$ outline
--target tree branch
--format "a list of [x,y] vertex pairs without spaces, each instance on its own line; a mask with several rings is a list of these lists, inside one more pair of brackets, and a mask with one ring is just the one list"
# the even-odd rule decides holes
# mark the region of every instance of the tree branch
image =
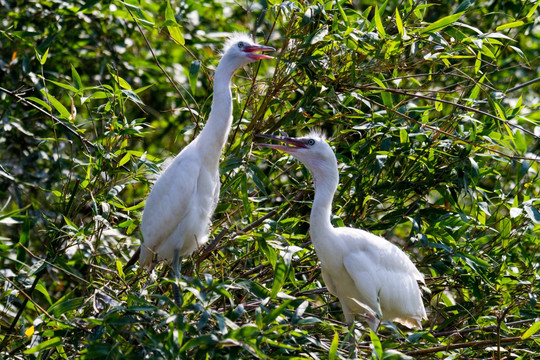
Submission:
[[535,135],[534,133],[518,125],[510,123],[509,121],[503,119],[484,111],[468,106],[452,102],[447,100],[434,98],[429,96],[413,93],[406,91],[388,88],[373,87],[369,87],[358,85],[353,85],[352,87],[360,90],[369,91],[381,91],[393,93],[406,96],[410,96],[418,98],[425,99],[430,101],[443,103],[448,104],[461,109],[474,112],[494,119],[504,123],[509,126],[520,130],[528,134],[537,139],[540,139],[540,136]]

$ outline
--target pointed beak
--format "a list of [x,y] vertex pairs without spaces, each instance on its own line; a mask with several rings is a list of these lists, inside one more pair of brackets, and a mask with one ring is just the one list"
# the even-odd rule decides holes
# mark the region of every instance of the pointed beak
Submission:
[[271,59],[274,57],[264,54],[260,54],[256,52],[260,52],[275,51],[275,48],[269,46],[261,45],[251,45],[249,46],[245,46],[243,50],[244,52],[248,53],[248,57],[254,60]]
[[262,134],[256,134],[257,137],[261,137],[282,142],[287,145],[268,144],[264,143],[257,143],[255,144],[262,147],[266,147],[282,151],[289,153],[295,152],[295,150],[300,149],[306,149],[307,147],[303,142],[295,138],[287,137],[277,136]]

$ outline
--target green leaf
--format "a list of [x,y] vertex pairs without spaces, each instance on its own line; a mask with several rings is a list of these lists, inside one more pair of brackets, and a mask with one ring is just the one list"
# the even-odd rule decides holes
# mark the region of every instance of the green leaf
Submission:
[[396,8],[395,15],[395,19],[397,28],[400,35],[403,36],[404,34],[403,22],[402,21],[398,8]]
[[447,16],[436,21],[425,28],[420,30],[419,33],[421,34],[425,33],[438,31],[451,24],[457,21],[463,14],[463,12],[461,12],[448,16]]
[[463,12],[475,3],[476,0],[465,0],[460,3],[453,12],[453,14]]
[[532,18],[535,13],[539,5],[540,5],[540,1],[536,0],[536,2],[531,8],[525,17],[528,18]]
[[146,26],[154,27],[154,22],[152,18],[138,6],[122,1],[121,3],[132,11],[138,15],[136,18],[139,22]]
[[[381,95],[384,105],[390,108],[393,108],[393,104],[392,97],[390,93],[383,90],[381,90]],[[379,86],[380,87],[385,89],[387,88],[383,82],[375,76],[371,78],[371,79],[376,82]]]
[[66,295],[48,309],[49,314],[51,311],[56,316],[60,316],[66,314],[67,312],[79,309],[84,303],[84,298],[77,298],[67,299],[67,295]]
[[261,285],[251,281],[247,280],[239,280],[241,281],[237,281],[237,285],[259,298],[263,299],[269,296],[270,292],[265,288]]
[[41,91],[44,96],[50,103],[60,114],[61,118],[69,119],[71,114],[70,113],[65,106],[58,101],[53,95],[49,94],[44,90],[46,89],[41,89]]
[[484,74],[476,84],[471,91],[471,92],[469,96],[470,99],[475,100],[478,98],[481,88],[481,86],[485,80],[486,75]]
[[52,300],[47,290],[43,284],[43,283],[40,279],[35,289],[41,293],[45,298],[49,304],[50,305],[52,305]]
[[122,94],[123,92],[129,99],[138,104],[143,105],[145,105],[144,104],[137,94],[131,90],[122,90]]
[[400,128],[400,140],[401,144],[408,144],[409,142],[409,136],[406,130],[407,129],[402,128],[401,130]]
[[309,41],[309,44],[313,45],[323,40],[324,38],[328,33],[328,28],[329,27],[325,26],[316,31],[311,37]]
[[189,73],[189,80],[192,94],[195,94],[197,83],[197,79],[201,64],[202,63],[198,60],[193,60],[190,66]]
[[274,309],[267,315],[263,318],[263,323],[268,325],[272,323],[276,318],[282,314],[284,309],[288,306],[292,299],[287,299],[289,300],[285,300],[283,304],[282,304],[278,307]]
[[536,321],[521,337],[522,340],[525,340],[529,338],[533,335],[537,333],[540,329],[540,321]]
[[25,98],[25,99],[36,103],[40,105],[48,111],[50,111],[52,110],[51,106],[44,101],[38,98],[32,97],[29,97]]
[[131,154],[128,152],[127,152],[118,163],[117,166],[117,167],[121,167],[127,163],[131,158]]
[[167,23],[172,25],[167,25],[167,28],[173,40],[178,44],[183,45],[185,44],[185,40],[182,35],[180,31],[180,26],[176,21],[173,10],[172,9],[170,3],[170,1],[167,1],[166,14],[165,12]]
[[72,78],[74,83],[74,87],[78,90],[82,89],[83,87],[81,79],[77,71],[73,65],[71,65],[72,74]]
[[279,257],[276,265],[274,269],[274,278],[271,295],[272,298],[275,298],[278,293],[281,289],[286,279],[287,273],[288,273],[288,269],[283,258]]
[[496,31],[499,31],[511,28],[519,27],[525,24],[525,22],[521,20],[516,21],[512,22],[496,27]]
[[47,81],[56,85],[60,87],[73,92],[77,92],[79,90],[74,87],[70,85],[66,84],[65,84],[51,80],[47,80]]
[[31,354],[48,349],[58,346],[62,344],[62,339],[59,337],[55,337],[41,343],[34,347],[23,352],[25,354]]
[[214,346],[212,345],[216,343],[216,339],[215,335],[204,335],[189,339],[188,341],[184,343],[184,344],[180,350],[180,352],[183,352],[194,347],[209,347]]
[[377,30],[381,38],[382,38],[386,37],[386,33],[383,25],[382,22],[377,5],[376,5],[374,14],[374,18]]
[[349,20],[341,5],[341,4],[343,1],[336,0],[336,3],[340,12],[341,18],[345,23],[348,27],[350,25]]
[[44,65],[46,61],[48,56],[49,48],[47,48],[43,55],[40,55],[36,48],[35,52],[36,50],[36,55],[41,65]]
[[77,12],[81,12],[85,10],[90,8],[100,1],[101,0],[86,0],[84,5],[80,7],[77,11]]
[[336,332],[334,332],[334,334],[330,348],[328,358],[328,360],[334,360],[336,357],[336,355],[339,343],[339,334]]
[[514,142],[518,151],[522,154],[526,153],[527,151],[527,142],[521,130],[517,130],[514,135]]
[[253,213],[251,207],[251,203],[249,200],[249,194],[247,182],[247,174],[244,172],[241,177],[240,187],[241,191],[241,196],[245,212],[248,217],[250,224],[253,220],[253,217],[252,219]]
[[379,338],[378,337],[375,332],[373,332],[370,328],[370,337],[373,347],[373,353],[375,358],[378,359],[382,359],[383,354],[383,350],[382,345]]
[[131,90],[131,86],[130,85],[126,80],[119,76],[113,73],[111,73],[111,75],[119,85],[122,88],[127,90]]

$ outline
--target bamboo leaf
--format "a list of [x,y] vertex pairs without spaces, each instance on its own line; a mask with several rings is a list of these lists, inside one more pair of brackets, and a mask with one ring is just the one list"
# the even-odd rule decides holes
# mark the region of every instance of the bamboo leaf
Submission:
[[23,352],[25,354],[33,354],[37,352],[49,349],[58,346],[62,344],[62,339],[59,337],[55,337],[40,343],[40,344],[34,347]]
[[528,18],[532,18],[535,13],[537,9],[540,4],[540,1],[536,0],[535,4],[531,7],[529,11],[525,17]]
[[180,26],[176,21],[173,10],[172,9],[170,3],[170,1],[167,1],[166,13],[166,17],[167,23],[172,25],[167,25],[167,28],[170,34],[173,39],[177,44],[183,45],[185,44],[185,40],[182,35],[180,31]]
[[111,75],[119,85],[122,88],[127,90],[131,90],[131,87],[127,81],[121,77],[111,73]]
[[39,54],[39,53],[36,49],[36,54],[41,65],[44,65],[46,61],[48,56],[49,48],[47,48],[43,55]]
[[458,20],[463,14],[463,12],[462,12],[444,17],[436,21],[425,28],[420,30],[419,33],[423,34],[424,33],[433,32],[438,31],[450,25]]
[[374,358],[378,359],[382,359],[383,355],[383,350],[382,345],[379,338],[378,338],[377,334],[370,329],[370,337],[372,344],[373,348],[373,352]]
[[331,344],[328,357],[329,360],[333,360],[336,359],[336,355],[339,343],[339,334],[336,332],[334,332],[334,335]]
[[41,92],[54,108],[60,113],[60,117],[67,119],[71,118],[70,117],[70,113],[64,105],[57,100],[54,96],[49,93],[49,94],[43,89],[42,88]]
[[533,335],[537,333],[540,329],[540,321],[536,321],[527,331],[525,331],[521,337],[522,340],[525,340],[529,338]]
[[396,25],[399,33],[402,37],[404,34],[404,32],[403,23],[398,9],[396,8],[395,15]]
[[192,94],[195,94],[197,83],[197,77],[200,69],[201,63],[199,60],[193,60],[190,66],[189,73],[189,80]]
[[288,270],[283,258],[279,257],[276,265],[274,269],[274,279],[271,294],[271,298],[275,298],[277,294],[281,289],[285,281]]
[[382,22],[377,5],[376,5],[374,13],[374,18],[377,30],[381,38],[382,38],[386,37],[386,33],[383,25]]
[[73,65],[71,65],[72,74],[72,78],[74,83],[74,87],[78,90],[82,89],[83,87],[81,79],[77,71]]
[[516,21],[512,22],[496,27],[496,31],[499,31],[517,27],[519,27],[525,24],[525,22],[521,20]]

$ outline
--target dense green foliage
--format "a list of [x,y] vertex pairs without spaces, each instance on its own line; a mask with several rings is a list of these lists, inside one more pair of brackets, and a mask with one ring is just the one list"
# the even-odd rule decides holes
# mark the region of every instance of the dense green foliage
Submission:
[[[427,278],[423,294],[429,317],[422,331],[410,331],[385,322],[377,335],[369,332],[359,316],[356,328],[359,358],[506,358],[533,359],[539,351],[539,286],[540,182],[538,177],[540,141],[539,81],[540,27],[536,0],[436,2],[392,1],[243,2],[195,1],[41,1],[37,3],[4,0],[0,2],[0,300],[0,358],[116,358],[348,358],[347,330],[337,300],[326,291],[308,234],[308,218],[313,192],[309,171],[286,155],[254,146],[254,134],[286,132],[294,136],[318,128],[327,134],[340,162],[340,185],[334,201],[334,225],[360,227],[384,236],[404,249]],[[138,228],[146,197],[162,162],[191,141],[203,126],[212,102],[212,79],[224,33],[250,30],[258,41],[277,47],[276,59],[255,64],[239,72],[234,80],[234,124],[221,164],[222,195],[211,226],[211,241],[183,262],[182,307],[173,304],[168,267],[160,264],[151,275],[137,266],[122,268],[140,242]]]

